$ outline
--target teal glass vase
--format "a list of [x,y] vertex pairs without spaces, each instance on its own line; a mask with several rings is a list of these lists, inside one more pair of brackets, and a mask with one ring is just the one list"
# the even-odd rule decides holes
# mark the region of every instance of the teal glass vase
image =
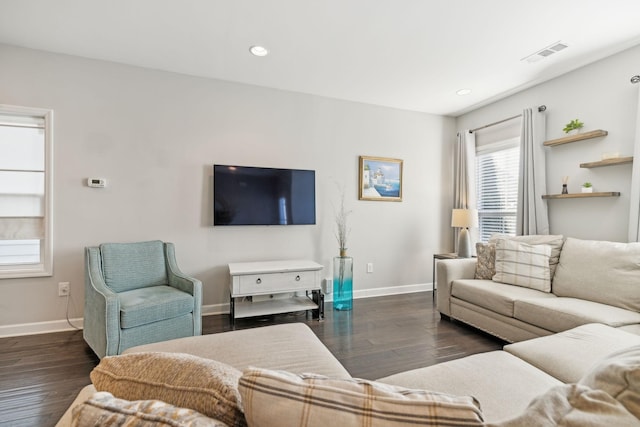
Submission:
[[333,306],[334,310],[345,311],[351,310],[353,306],[353,258],[346,256],[339,256],[334,258],[333,263]]

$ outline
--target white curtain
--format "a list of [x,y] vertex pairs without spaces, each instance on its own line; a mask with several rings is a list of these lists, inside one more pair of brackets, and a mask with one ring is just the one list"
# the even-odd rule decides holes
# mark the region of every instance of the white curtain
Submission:
[[523,110],[522,121],[520,163],[516,231],[517,235],[549,234],[549,225],[546,201],[542,199],[542,195],[546,194],[546,175],[545,154],[543,144],[545,137],[545,114],[536,108]]
[[[454,192],[453,209],[461,209],[476,208],[475,181],[475,135],[468,130],[458,132],[457,137],[454,155]],[[455,252],[457,250],[459,228],[454,228],[454,240]],[[475,242],[473,230],[471,230],[471,243]]]
[[639,87],[637,113],[636,118],[635,141],[634,156],[630,201],[629,239],[630,242],[636,242],[640,241],[640,89]]

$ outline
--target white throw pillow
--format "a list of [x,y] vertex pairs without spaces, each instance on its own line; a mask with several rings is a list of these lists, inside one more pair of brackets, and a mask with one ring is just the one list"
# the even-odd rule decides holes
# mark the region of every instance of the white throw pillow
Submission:
[[116,398],[108,392],[97,392],[89,399],[83,403],[73,408],[72,427],[118,426],[137,427],[230,427],[226,424],[187,408],[180,408],[158,400],[144,400],[130,401]]
[[595,389],[599,389],[604,391],[613,397],[623,405],[626,409],[637,417],[640,417],[640,346],[634,346],[627,349],[616,352],[612,354],[603,360],[581,379],[578,383]]
[[558,264],[565,239],[563,235],[525,235],[515,236],[496,233],[491,236],[488,243],[494,243],[499,239],[506,239],[528,244],[531,245],[549,245],[551,248],[551,253],[549,261],[550,269],[551,281],[554,282],[555,272]]
[[487,427],[540,427],[561,426],[565,427],[600,426],[615,426],[636,427],[640,426],[640,421],[621,404],[603,390],[595,390],[580,384],[565,384],[554,387],[544,394],[534,399],[524,413],[511,420],[488,424]]
[[249,427],[325,427],[329,426],[412,427],[419,425],[482,426],[483,420],[479,404],[472,396],[457,396],[421,390],[416,390],[360,379],[337,379],[311,374],[299,375],[282,371],[251,368],[244,372],[239,384],[245,416]]
[[551,253],[551,247],[547,245],[532,245],[508,239],[498,239],[496,242],[496,254],[495,269],[496,273],[493,277],[493,281],[515,285],[534,289],[545,292],[551,292],[551,279],[549,261]]

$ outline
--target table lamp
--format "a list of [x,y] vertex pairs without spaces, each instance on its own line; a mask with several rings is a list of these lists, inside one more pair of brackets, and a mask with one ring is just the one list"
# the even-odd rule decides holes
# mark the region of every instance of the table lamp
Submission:
[[476,209],[453,209],[452,212],[451,226],[461,228],[458,238],[458,257],[463,258],[467,258],[471,257],[471,247],[470,238],[468,230],[469,227],[478,227],[478,214]]

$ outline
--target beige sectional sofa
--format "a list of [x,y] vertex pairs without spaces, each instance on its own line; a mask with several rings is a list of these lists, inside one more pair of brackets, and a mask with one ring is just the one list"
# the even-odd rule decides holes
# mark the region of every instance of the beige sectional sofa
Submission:
[[[443,260],[437,263],[437,308],[442,315],[461,321],[510,342],[516,342],[560,332],[588,323],[600,323],[640,334],[640,243],[624,243],[563,238],[559,236],[520,236],[516,238],[494,238],[488,245],[478,247],[478,258]],[[486,263],[491,264],[495,246],[495,271],[487,273]],[[542,267],[545,262],[549,263],[548,272]]]
[[[104,358],[91,376],[96,384],[85,387],[57,425],[119,425],[125,418],[139,417],[130,425],[179,425],[177,417],[191,417],[192,425],[246,425],[264,427],[347,425],[393,426],[416,425],[493,425],[506,427],[522,425],[638,425],[640,413],[637,384],[640,379],[640,336],[601,324],[588,324],[560,333],[505,346],[504,350],[479,354],[371,381],[354,379],[305,324],[295,323],[186,338],[130,348],[123,355]],[[170,404],[205,411],[212,410],[227,422],[222,424],[208,414],[193,421],[196,413],[171,411],[171,419],[144,415],[144,410],[159,405],[142,399],[160,399]],[[205,385],[212,377],[217,385],[208,390]],[[327,376],[299,375],[308,372]],[[102,411],[96,416],[89,409]]]

